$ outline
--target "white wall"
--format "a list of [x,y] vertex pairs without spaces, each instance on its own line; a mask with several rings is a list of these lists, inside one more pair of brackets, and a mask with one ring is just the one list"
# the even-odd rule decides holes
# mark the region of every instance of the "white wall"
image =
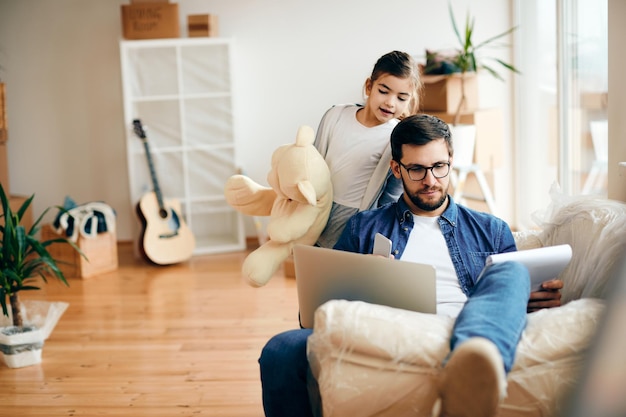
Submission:
[[[36,194],[34,211],[39,214],[46,206],[62,204],[67,194],[78,202],[105,201],[116,209],[118,216],[118,239],[132,240],[137,223],[129,196],[119,59],[119,41],[121,37],[120,10],[121,0],[0,0],[0,76],[7,85],[10,187],[14,194]],[[211,13],[219,17],[220,35],[235,39],[234,67],[236,88],[235,106],[238,161],[249,176],[264,184],[272,151],[279,145],[292,141],[299,125],[308,124],[315,128],[324,111],[334,103],[362,101],[361,86],[379,56],[395,48],[421,56],[426,47],[434,49],[454,46],[456,42],[450,25],[446,2],[425,0],[389,0],[379,3],[356,0],[271,0],[180,0],[181,36],[186,36],[186,14]],[[468,7],[477,20],[476,39],[483,40],[510,27],[511,6],[509,0],[453,0],[458,22],[463,22]],[[503,106],[506,115],[505,128],[509,127],[510,85],[482,77],[481,82],[481,107]],[[506,149],[510,149],[510,134],[504,137]],[[507,153],[505,165],[512,159]]]

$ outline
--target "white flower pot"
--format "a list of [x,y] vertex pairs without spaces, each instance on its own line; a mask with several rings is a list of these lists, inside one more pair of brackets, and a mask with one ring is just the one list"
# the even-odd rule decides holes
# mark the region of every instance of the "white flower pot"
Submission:
[[32,365],[40,363],[42,358],[41,354],[44,342],[44,335],[40,329],[33,327],[22,326],[22,327],[9,326],[0,328],[0,350],[4,363],[11,368],[18,368]]
[[454,151],[454,155],[453,166],[457,168],[472,166],[474,159],[474,154],[476,139],[476,125],[460,124],[457,125],[449,125],[452,136]]
[[18,368],[37,364],[42,361],[42,350],[44,343],[56,325],[61,316],[69,305],[63,302],[52,302],[27,300],[21,303],[21,312],[24,325],[20,329],[12,325],[12,317],[1,316],[0,321],[0,353],[5,364],[11,368]]

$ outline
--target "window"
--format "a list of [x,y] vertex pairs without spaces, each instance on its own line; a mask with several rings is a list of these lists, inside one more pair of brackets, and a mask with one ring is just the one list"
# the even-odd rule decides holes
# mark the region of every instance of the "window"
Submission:
[[607,188],[606,180],[608,152],[607,92],[608,82],[608,0],[526,0],[517,2],[518,17],[520,28],[517,59],[523,73],[517,80],[517,142],[515,147],[516,163],[516,224],[522,229],[535,227],[531,217],[533,212],[547,207],[550,202],[549,189],[557,181],[565,194],[596,194],[606,196]]

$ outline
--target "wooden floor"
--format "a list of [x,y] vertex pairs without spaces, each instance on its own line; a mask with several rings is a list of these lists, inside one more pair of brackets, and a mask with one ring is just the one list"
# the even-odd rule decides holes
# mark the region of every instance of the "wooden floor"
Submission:
[[186,264],[166,267],[151,266],[133,257],[131,244],[119,244],[119,270],[86,279],[71,279],[69,288],[52,281],[41,290],[22,293],[22,299],[38,299],[69,302],[69,306],[44,346],[42,364],[12,370],[0,363],[0,416],[195,416],[262,417],[263,413],[257,360],[264,343],[275,333],[298,327],[295,279],[284,277],[280,270],[264,288],[253,288],[241,280],[240,266],[247,253],[196,256]]

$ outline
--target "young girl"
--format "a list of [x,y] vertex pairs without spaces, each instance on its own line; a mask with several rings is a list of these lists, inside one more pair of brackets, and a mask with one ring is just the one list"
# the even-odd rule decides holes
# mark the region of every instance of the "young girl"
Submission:
[[333,106],[324,114],[317,131],[315,146],[325,159],[330,169],[334,195],[331,213],[326,227],[318,240],[317,245],[324,247],[333,247],[349,218],[358,211],[380,206],[396,200],[402,194],[402,184],[391,174],[390,167],[391,153],[389,143],[390,133],[401,118],[417,113],[419,105],[419,97],[422,85],[419,77],[417,64],[407,53],[394,51],[384,55],[378,59],[369,78],[365,81],[364,88],[366,99],[365,105],[350,104]]
[[[400,119],[417,112],[421,86],[417,66],[407,53],[393,51],[379,58],[364,86],[366,101],[364,105],[337,105],[329,109],[322,118],[316,136],[315,145],[326,161],[330,169],[334,193],[334,200],[328,224],[316,244],[325,247],[333,247],[350,216],[359,211],[397,200],[403,191],[401,182],[392,182],[394,177],[390,169],[391,154],[390,143],[391,132]],[[264,411],[267,417],[290,416],[309,417],[321,414],[318,390],[307,376],[309,370],[306,355],[307,339],[312,329],[297,329],[278,334],[266,344],[259,360]]]

